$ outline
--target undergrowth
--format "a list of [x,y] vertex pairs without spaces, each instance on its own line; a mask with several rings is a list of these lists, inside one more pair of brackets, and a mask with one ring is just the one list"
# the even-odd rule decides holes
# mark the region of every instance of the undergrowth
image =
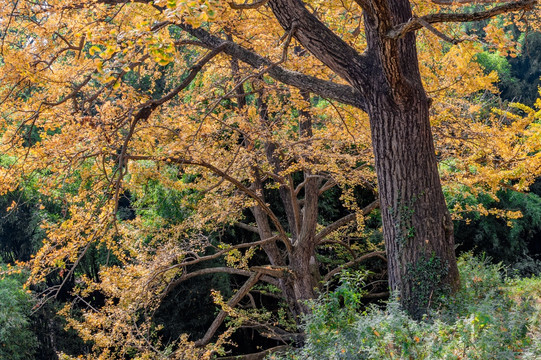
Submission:
[[304,347],[283,355],[270,355],[268,359],[413,359],[446,359],[451,360],[466,359],[493,360],[506,359],[541,359],[541,328],[540,324],[541,298],[541,277],[520,279],[507,277],[504,266],[491,264],[484,258],[477,258],[470,254],[465,254],[459,258],[459,268],[461,276],[461,290],[451,297],[441,297],[421,322],[414,320],[401,310],[396,302],[389,302],[384,310],[375,306],[359,312],[363,281],[346,272],[337,291],[324,294],[312,304],[313,313],[307,317],[305,325],[306,339]]

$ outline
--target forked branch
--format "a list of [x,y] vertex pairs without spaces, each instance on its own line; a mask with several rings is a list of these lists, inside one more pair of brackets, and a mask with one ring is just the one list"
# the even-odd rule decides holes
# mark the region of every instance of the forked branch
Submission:
[[[235,307],[240,301],[250,290],[258,281],[262,274],[263,273],[256,273],[251,275],[249,279],[245,283],[232,298],[228,301],[227,306],[231,308]],[[226,310],[222,310],[215,319],[203,337],[199,340],[194,343],[198,347],[204,346],[208,344],[228,314]]]

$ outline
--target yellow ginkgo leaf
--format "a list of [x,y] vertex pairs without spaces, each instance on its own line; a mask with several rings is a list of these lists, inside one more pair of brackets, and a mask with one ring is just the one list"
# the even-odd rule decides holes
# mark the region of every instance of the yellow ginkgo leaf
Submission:
[[92,57],[93,56],[98,52],[102,52],[101,51],[100,47],[99,47],[95,45],[93,46],[89,49],[89,53]]

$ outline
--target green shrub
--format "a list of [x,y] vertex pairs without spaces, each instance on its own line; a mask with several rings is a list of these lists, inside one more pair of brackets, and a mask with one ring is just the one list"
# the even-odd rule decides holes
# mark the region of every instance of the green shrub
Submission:
[[[286,356],[291,359],[454,359],[540,359],[541,347],[536,341],[541,333],[537,306],[541,290],[541,279],[537,278],[519,280],[507,278],[501,265],[493,265],[483,258],[476,258],[468,253],[459,259],[462,284],[459,292],[452,297],[441,297],[435,302],[434,307],[422,321],[414,320],[401,310],[396,302],[390,302],[384,310],[373,305],[363,313],[351,316],[358,303],[337,307],[335,293],[324,295],[314,303],[314,313],[307,318],[305,347]],[[347,291],[356,291],[354,286]]]
[[312,312],[306,319],[305,331],[308,337],[306,344],[305,351],[310,354],[315,358],[323,359],[327,358],[331,359],[336,351],[342,351],[336,346],[354,341],[355,334],[351,331],[353,326],[357,320],[362,297],[365,293],[361,287],[366,284],[364,281],[369,272],[359,271],[344,271],[340,274],[339,285],[333,292],[329,292],[322,294],[318,300],[313,302],[311,308]]

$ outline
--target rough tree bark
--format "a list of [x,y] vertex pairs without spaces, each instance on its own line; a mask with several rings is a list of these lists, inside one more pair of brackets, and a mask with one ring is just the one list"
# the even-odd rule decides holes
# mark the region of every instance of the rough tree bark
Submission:
[[[435,293],[447,290],[454,291],[460,285],[454,250],[453,227],[441,189],[429,120],[430,102],[422,85],[417,56],[415,30],[433,23],[478,21],[511,11],[531,9],[537,4],[537,0],[504,1],[490,0],[477,1],[486,4],[504,3],[487,10],[467,13],[447,12],[429,15],[419,18],[412,15],[410,0],[355,0],[362,9],[367,47],[363,55],[350,47],[308,11],[301,0],[270,0],[268,3],[283,28],[290,33],[312,54],[352,85],[359,93],[357,102],[363,104],[363,109],[369,114],[383,220],[383,227],[388,263],[390,289],[397,294],[403,307],[416,317],[422,314]],[[478,2],[473,0],[433,0],[434,3],[445,4]]]

